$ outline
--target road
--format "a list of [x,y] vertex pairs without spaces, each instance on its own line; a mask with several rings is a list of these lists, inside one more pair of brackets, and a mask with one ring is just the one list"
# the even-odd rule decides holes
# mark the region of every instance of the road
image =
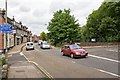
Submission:
[[113,47],[107,48],[109,47],[103,48],[95,48],[85,49],[89,51],[89,56],[87,58],[71,59],[70,57],[64,56],[60,53],[60,49],[56,48],[52,49],[48,49],[44,50],[39,48],[40,47],[36,45],[35,48],[35,50],[32,50],[26,51],[24,48],[23,52],[26,57],[31,61],[33,61],[37,63],[39,67],[40,66],[42,67],[54,78],[117,78],[118,74],[118,56],[118,47]]

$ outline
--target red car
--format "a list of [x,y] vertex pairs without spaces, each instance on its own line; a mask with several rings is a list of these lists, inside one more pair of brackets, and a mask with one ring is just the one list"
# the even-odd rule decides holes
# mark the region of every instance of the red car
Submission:
[[88,54],[88,52],[80,47],[80,46],[73,44],[75,45],[64,45],[61,49],[61,53],[64,55],[62,56],[67,55],[71,57],[71,58],[80,57],[86,57]]

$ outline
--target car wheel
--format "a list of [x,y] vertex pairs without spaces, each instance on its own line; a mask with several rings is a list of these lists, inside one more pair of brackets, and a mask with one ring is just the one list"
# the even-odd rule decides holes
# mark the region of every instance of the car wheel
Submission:
[[87,58],[87,55],[85,55],[84,58]]
[[71,56],[69,57],[74,58],[74,55],[72,54],[69,55]]
[[87,54],[83,57],[86,58],[88,54]]
[[63,56],[65,56],[64,52],[61,52]]

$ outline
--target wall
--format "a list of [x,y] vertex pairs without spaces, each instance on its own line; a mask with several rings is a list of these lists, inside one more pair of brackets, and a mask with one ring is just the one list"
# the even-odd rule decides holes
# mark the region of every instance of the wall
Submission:
[[[1,53],[4,48],[4,34],[0,32],[0,51]],[[4,20],[2,16],[2,14],[0,14],[0,24],[4,24]]]

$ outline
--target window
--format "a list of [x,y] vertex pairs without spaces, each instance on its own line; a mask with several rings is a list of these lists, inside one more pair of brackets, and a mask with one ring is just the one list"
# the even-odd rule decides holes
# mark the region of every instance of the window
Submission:
[[70,47],[71,50],[77,49],[80,49],[80,46],[76,45],[73,45],[71,46]]

